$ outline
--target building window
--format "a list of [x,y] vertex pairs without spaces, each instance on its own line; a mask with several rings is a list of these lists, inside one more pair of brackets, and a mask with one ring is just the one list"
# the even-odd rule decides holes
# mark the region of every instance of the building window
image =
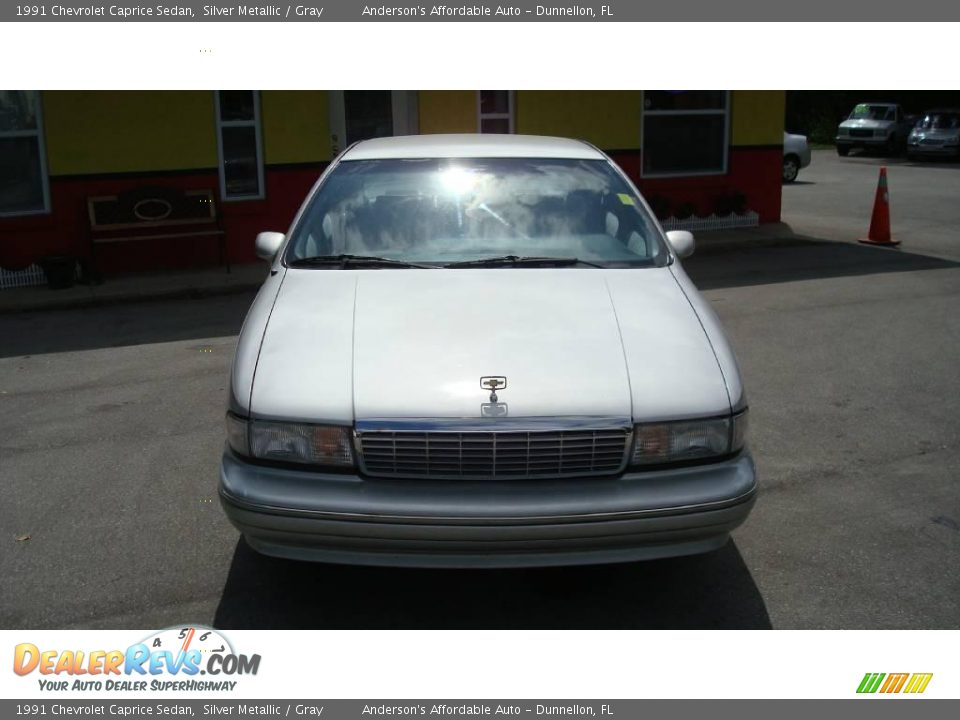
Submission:
[[362,140],[394,136],[392,91],[344,91],[343,95],[346,132],[346,147]]
[[259,199],[264,197],[264,180],[260,117],[260,99],[258,91],[215,91],[221,197],[225,200]]
[[0,91],[0,215],[14,215],[37,214],[49,212],[49,192],[43,135],[42,114],[39,93],[35,91]]
[[644,91],[642,156],[644,176],[666,176],[722,174],[727,171],[729,113],[729,91]]
[[514,99],[512,91],[502,90],[480,90],[478,94],[478,110],[479,120],[478,125],[480,133],[493,133],[508,134],[514,132]]

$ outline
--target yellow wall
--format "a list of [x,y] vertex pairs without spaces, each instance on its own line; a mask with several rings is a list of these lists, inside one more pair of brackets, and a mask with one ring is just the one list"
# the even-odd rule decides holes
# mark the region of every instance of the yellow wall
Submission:
[[213,95],[207,91],[45,91],[43,95],[44,124],[49,171],[51,175],[173,170],[217,167],[217,157]]
[[781,145],[783,140],[785,109],[785,91],[751,91],[739,90],[731,92],[731,142],[732,146],[743,145]]
[[266,165],[325,161],[332,159],[330,140],[328,91],[262,91],[261,96],[261,116],[265,161]]
[[[217,167],[216,130],[212,91],[47,91],[42,94],[48,166],[51,175],[182,170]],[[607,150],[639,148],[641,135],[642,95],[640,91],[516,91],[515,96],[515,124],[517,133],[560,135],[581,138]],[[330,160],[329,92],[264,91],[261,96],[262,131],[266,165]],[[732,91],[731,145],[777,145],[782,143],[786,94],[782,91]],[[477,132],[477,91],[458,91],[420,91],[418,100],[420,133]]]
[[477,91],[459,91],[420,91],[418,98],[419,130],[420,134],[453,133],[475,133],[478,129]]
[[640,130],[642,94],[638,91],[516,91],[515,96],[515,125],[517,133],[554,135],[583,139],[603,149],[632,149],[640,147]]
[[[636,149],[640,148],[642,119],[642,91],[587,91],[515,91],[515,129],[517,133],[557,135],[584,139],[603,149]],[[781,144],[784,126],[785,91],[764,91],[738,90],[731,92],[731,145],[762,145]],[[477,132],[477,91],[420,91],[419,97],[420,133]]]

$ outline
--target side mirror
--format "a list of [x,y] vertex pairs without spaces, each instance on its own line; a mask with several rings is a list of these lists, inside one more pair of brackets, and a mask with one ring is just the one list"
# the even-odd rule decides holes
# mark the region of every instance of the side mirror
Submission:
[[693,254],[695,247],[695,240],[692,232],[681,230],[673,230],[666,233],[667,239],[677,256],[682,259],[688,257]]
[[255,245],[256,256],[267,261],[272,261],[282,245],[286,235],[282,233],[269,231],[259,233],[256,238]]

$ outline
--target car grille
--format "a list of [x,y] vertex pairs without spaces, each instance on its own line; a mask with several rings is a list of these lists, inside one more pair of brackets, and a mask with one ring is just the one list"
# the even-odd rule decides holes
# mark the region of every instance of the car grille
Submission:
[[849,131],[851,137],[868,138],[873,136],[873,130],[870,129],[854,128]]
[[626,461],[630,432],[628,428],[590,430],[514,431],[430,431],[426,432],[390,431],[358,432],[363,468],[368,475],[385,477],[506,479],[545,478],[611,474],[621,471]]
[[924,138],[920,141],[922,145],[935,146],[939,146],[943,144],[943,140],[935,138]]

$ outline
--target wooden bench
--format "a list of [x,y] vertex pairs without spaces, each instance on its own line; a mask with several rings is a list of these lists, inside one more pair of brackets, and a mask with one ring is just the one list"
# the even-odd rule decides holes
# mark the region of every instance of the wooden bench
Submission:
[[142,187],[116,195],[89,197],[87,201],[89,224],[91,270],[97,275],[96,248],[101,244],[146,241],[155,241],[188,238],[210,238],[218,241],[219,261],[230,274],[231,270],[226,251],[226,235],[223,229],[213,189],[186,190],[163,187]]

